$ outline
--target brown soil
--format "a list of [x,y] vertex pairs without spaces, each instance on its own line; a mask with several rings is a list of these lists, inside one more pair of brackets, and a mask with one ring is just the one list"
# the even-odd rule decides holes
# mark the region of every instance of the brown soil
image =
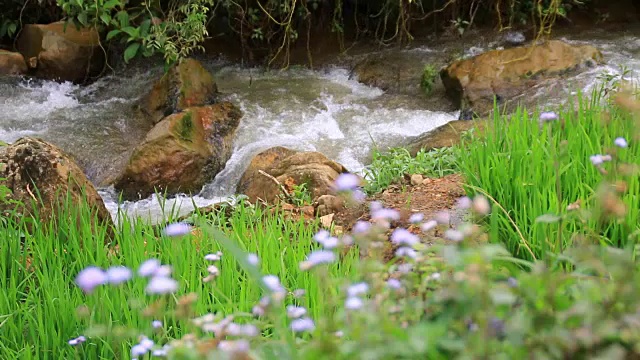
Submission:
[[458,173],[440,178],[431,179],[427,178],[421,185],[411,185],[407,179],[401,183],[392,185],[382,192],[368,198],[366,203],[362,206],[346,208],[335,215],[334,223],[346,232],[350,231],[353,225],[359,220],[370,221],[370,214],[368,210],[368,203],[372,201],[380,201],[385,207],[398,210],[401,214],[401,220],[391,225],[394,227],[409,227],[409,217],[415,213],[422,213],[426,220],[441,211],[447,211],[452,209],[458,198],[465,196],[462,187],[462,178]]

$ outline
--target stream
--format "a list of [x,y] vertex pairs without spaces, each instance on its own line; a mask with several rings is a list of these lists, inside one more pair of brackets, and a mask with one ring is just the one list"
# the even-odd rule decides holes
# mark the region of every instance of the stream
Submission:
[[[409,139],[456,119],[458,115],[441,95],[428,101],[418,88],[419,79],[405,91],[386,93],[380,89],[364,85],[350,77],[349,67],[344,65],[327,65],[315,70],[293,68],[286,71],[251,69],[220,60],[202,59],[204,66],[213,73],[220,91],[224,97],[238,105],[244,114],[235,137],[233,154],[223,170],[193,198],[180,195],[170,199],[160,199],[154,196],[136,201],[119,203],[112,188],[99,188],[99,192],[112,215],[122,210],[130,216],[141,216],[156,222],[162,220],[165,213],[173,209],[182,215],[192,211],[194,206],[200,207],[223,201],[232,202],[237,182],[254,155],[273,146],[283,146],[298,150],[319,151],[354,172],[361,173],[369,161],[372,149],[402,145]],[[0,78],[0,140],[10,143],[23,136],[40,137],[55,144],[73,155],[93,183],[99,183],[123,168],[132,150],[143,138],[147,129],[133,114],[132,106],[162,74],[162,64],[131,67],[86,86],[16,78]],[[603,73],[620,74],[622,65],[631,71],[627,76],[634,77],[640,69],[640,31],[630,30],[616,33],[595,30],[557,37],[570,43],[594,45],[602,51],[608,63],[560,82],[543,84],[520,95],[544,107],[560,105],[569,94],[581,90],[587,93],[600,81]],[[392,60],[419,70],[427,63],[444,65],[448,56],[458,45],[454,43],[431,45],[418,43],[407,49],[378,51],[359,56],[382,56],[393,54]],[[466,45],[466,55],[487,50],[496,44],[480,38],[473,46]]]

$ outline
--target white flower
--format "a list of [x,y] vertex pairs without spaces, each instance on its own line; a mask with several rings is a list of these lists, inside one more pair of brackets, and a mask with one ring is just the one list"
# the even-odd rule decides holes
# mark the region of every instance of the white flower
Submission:
[[438,222],[435,220],[429,220],[421,225],[421,229],[423,232],[427,232],[433,229],[437,226]]
[[263,282],[268,289],[272,292],[279,292],[284,291],[284,289],[280,282],[280,280],[277,276],[273,275],[267,275],[262,278]]
[[289,318],[299,318],[305,315],[306,315],[307,311],[306,308],[292,305],[288,305],[286,309],[287,310],[287,314]]
[[221,351],[228,353],[234,354],[243,353],[247,353],[250,349],[250,345],[248,341],[243,339],[238,340],[224,340],[219,342],[218,347]]
[[315,234],[313,238],[316,242],[322,243],[322,242],[330,237],[330,233],[326,230],[322,229]]
[[263,306],[255,305],[252,309],[252,314],[255,316],[264,316],[266,312]]
[[464,234],[460,231],[452,229],[449,229],[445,231],[444,236],[446,238],[453,241],[458,242],[463,240],[464,238]]
[[153,277],[147,285],[146,289],[145,289],[147,293],[152,294],[167,294],[176,292],[178,288],[178,283],[176,280],[166,277]]
[[491,207],[488,200],[483,196],[479,196],[479,195],[474,197],[473,202],[473,210],[477,213],[481,215],[487,215],[491,212]]
[[361,308],[364,304],[363,300],[358,297],[349,297],[345,302],[345,308],[348,310],[357,310]]
[[291,329],[295,332],[299,333],[300,332],[304,332],[313,331],[315,328],[315,323],[309,318],[301,318],[299,319],[293,320],[290,325]]
[[360,295],[365,294],[368,292],[369,288],[368,284],[364,282],[360,282],[350,286],[347,290],[347,293],[348,297],[354,297]]
[[234,323],[231,323],[226,326],[226,331],[229,335],[234,336],[239,336],[254,337],[258,335],[258,329],[254,325],[248,324],[242,325]]
[[157,270],[161,265],[160,261],[156,259],[151,259],[147,260],[141,264],[138,270],[138,275],[144,277],[148,277],[154,275]]
[[96,287],[104,284],[108,282],[108,277],[106,273],[101,269],[97,267],[92,266],[86,268],[79,273],[76,278],[76,284],[86,293],[92,293]]
[[157,329],[162,327],[163,325],[161,321],[159,320],[153,320],[151,324],[154,329]]
[[78,345],[86,341],[86,338],[83,336],[79,336],[79,337],[69,340],[68,343],[69,345],[74,346]]
[[377,220],[383,220],[396,221],[400,219],[400,214],[397,210],[384,208],[380,208],[382,209],[372,210],[371,215],[372,219]]
[[470,198],[466,196],[462,197],[457,200],[457,207],[461,209],[466,209],[470,208],[472,203]]
[[339,191],[351,191],[356,189],[360,184],[360,178],[356,175],[349,173],[342,173],[336,178],[335,183],[336,189]]
[[440,224],[448,224],[450,221],[450,215],[448,212],[444,211],[441,211],[436,214],[435,213],[434,219]]
[[304,270],[308,270],[318,265],[323,264],[328,264],[334,262],[336,258],[335,254],[331,251],[327,250],[316,250],[309,254],[306,261],[300,262],[300,269]]
[[159,267],[158,267],[154,273],[153,276],[160,277],[167,277],[171,276],[172,272],[172,267],[168,265],[163,265]]
[[303,289],[297,289],[293,292],[293,296],[296,298],[299,298],[305,295],[306,291]]
[[398,268],[397,268],[400,273],[408,273],[412,271],[413,269],[413,264],[409,263],[405,263],[398,265]]
[[424,214],[420,213],[415,213],[411,215],[409,219],[409,222],[413,224],[416,224],[420,222],[424,219]]
[[247,260],[250,265],[254,266],[258,266],[259,262],[259,259],[257,255],[252,253],[247,255]]
[[362,221],[360,220],[355,223],[353,227],[353,233],[358,234],[364,233],[368,232],[372,224],[366,221]]
[[217,253],[213,253],[205,255],[204,259],[208,261],[218,261],[220,260],[222,256],[222,252],[218,251]]
[[173,237],[181,236],[189,234],[191,232],[192,228],[189,224],[183,223],[175,223],[167,226],[164,230],[164,234],[168,236]]
[[207,269],[208,273],[213,276],[218,276],[219,274],[219,270],[216,266],[212,265],[211,265],[207,267]]
[[409,247],[401,247],[397,249],[395,253],[396,257],[408,257],[414,259],[417,257],[417,252],[413,249]]
[[614,142],[615,145],[621,148],[627,148],[628,146],[628,144],[625,138],[621,137],[619,137],[615,139]]
[[387,281],[387,286],[392,289],[400,289],[402,286],[401,282],[398,279],[392,278],[388,280]]
[[135,345],[131,348],[131,354],[133,358],[136,358],[144,355],[150,350],[145,347],[139,344]]
[[558,115],[554,112],[550,111],[548,112],[544,112],[540,114],[540,121],[543,122],[547,122],[554,121],[558,119]]
[[611,161],[611,159],[612,159],[610,155],[605,155],[597,154],[590,157],[590,161],[591,161],[593,165],[597,166],[600,165],[606,161]]
[[139,344],[148,350],[149,350],[154,346],[154,342],[148,338],[146,337],[142,337]]

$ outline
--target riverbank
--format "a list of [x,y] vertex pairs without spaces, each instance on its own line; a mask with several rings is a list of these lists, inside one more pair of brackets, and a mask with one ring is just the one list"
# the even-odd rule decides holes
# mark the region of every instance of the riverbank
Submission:
[[[623,91],[601,106],[584,99],[579,108],[529,116],[520,111],[507,122],[497,122],[486,137],[466,136],[449,167],[455,174],[440,177],[426,166],[421,179],[405,169],[416,168],[415,161],[431,157],[382,157],[373,162],[392,177],[370,179],[370,183],[392,184],[375,188],[363,203],[353,204],[333,222],[291,215],[306,206],[304,193],[291,198],[300,204],[272,208],[248,204],[192,215],[185,223],[154,227],[140,219],[123,221],[112,242],[90,226],[60,219],[25,232],[25,219],[0,223],[0,233],[5,242],[0,263],[0,309],[3,339],[0,354],[4,358],[138,358],[153,353],[157,356],[201,358],[209,352],[241,359],[283,359],[412,358],[451,358],[484,354],[518,357],[534,353],[546,358],[571,358],[604,350],[635,357],[640,331],[627,322],[636,316],[640,271],[633,246],[640,230],[639,215],[637,106]],[[346,198],[358,192],[359,183],[346,175],[335,183]],[[452,209],[464,209],[471,217],[454,220]],[[88,220],[85,206],[68,210]]]

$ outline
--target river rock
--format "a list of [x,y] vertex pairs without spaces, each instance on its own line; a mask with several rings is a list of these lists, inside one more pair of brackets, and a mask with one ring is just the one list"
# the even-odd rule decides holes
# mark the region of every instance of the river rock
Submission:
[[418,136],[409,142],[407,148],[413,157],[421,150],[428,151],[440,148],[454,146],[460,143],[462,133],[469,130],[474,129],[477,131],[484,131],[488,121],[479,119],[477,120],[456,120],[440,126],[436,128]]
[[0,50],[0,76],[5,75],[21,75],[26,73],[28,69],[26,63],[22,54],[16,52],[12,52],[4,50]]
[[[18,201],[23,205],[17,206],[0,202],[0,208],[3,213],[12,210],[16,210],[20,216],[34,216],[37,212],[39,223],[44,224],[57,215],[59,208],[68,198],[72,209],[83,202],[90,207],[96,220],[110,229],[113,224],[112,219],[101,198],[94,187],[71,157],[55,146],[42,140],[29,137],[25,137],[8,146],[0,148],[0,185],[6,185],[12,192],[10,199]],[[36,203],[36,199],[42,200]]]
[[404,61],[388,54],[379,54],[375,57],[367,58],[357,63],[352,70],[352,77],[355,77],[359,82],[369,86],[376,87],[386,91],[398,91],[408,84],[415,85],[420,76],[420,68],[404,66]]
[[97,75],[103,70],[105,62],[104,50],[100,46],[100,35],[94,28],[84,28],[78,29],[72,24],[66,24],[62,21],[49,24],[28,24],[23,27],[17,42],[17,48],[33,69],[35,75],[42,78],[60,81],[84,82],[89,78]]
[[254,203],[259,199],[269,203],[276,202],[282,194],[282,190],[273,179],[260,173],[260,170],[276,179],[282,185],[290,183],[291,179],[295,184],[299,185],[304,183],[314,199],[326,194],[332,193],[332,187],[335,180],[340,173],[348,172],[345,167],[329,159],[321,153],[315,152],[301,152],[282,147],[274,147],[255,156],[241,178],[237,187],[237,192],[246,195],[249,201]]
[[517,47],[501,50],[492,50],[468,59],[456,61],[441,70],[440,75],[448,95],[454,103],[464,109],[471,108],[478,116],[486,115],[492,110],[495,96],[499,106],[524,90],[535,85],[541,80],[559,76],[576,71],[587,66],[594,66],[603,61],[603,56],[597,49],[590,45],[574,46],[558,40],[552,40],[532,47]]
[[214,102],[217,92],[217,86],[211,73],[206,70],[199,61],[192,59],[186,59],[175,65],[156,82],[150,92],[141,100],[140,109],[150,120],[154,125],[167,116],[184,110],[190,107],[212,104]]
[[213,105],[188,108],[182,112],[168,116],[158,123],[147,135],[142,144],[135,148],[125,169],[115,182],[115,189],[122,192],[123,198],[130,200],[148,197],[156,191],[170,195],[178,193],[198,193],[203,185],[223,169],[231,155],[233,138],[242,116],[241,110],[227,101]]

